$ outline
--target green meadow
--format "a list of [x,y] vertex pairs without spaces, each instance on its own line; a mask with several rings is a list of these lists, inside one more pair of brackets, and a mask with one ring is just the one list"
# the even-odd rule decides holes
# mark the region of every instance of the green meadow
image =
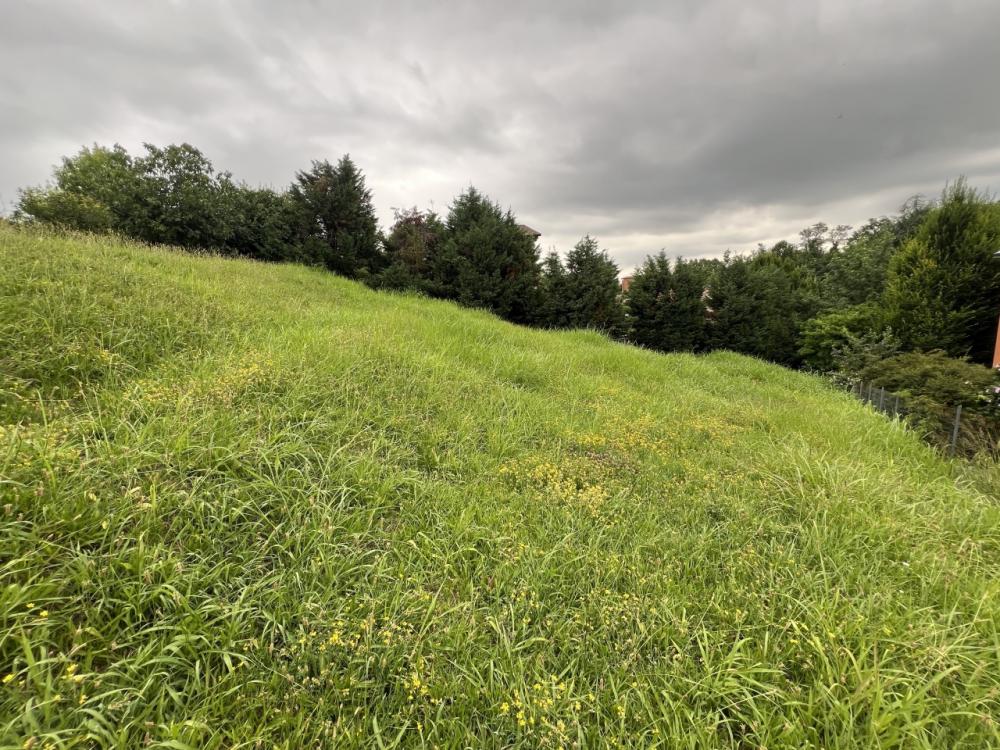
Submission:
[[734,354],[662,355],[613,342],[595,333],[533,331],[448,303],[380,292],[314,269],[198,256],[109,239],[0,228],[0,748],[303,748],[310,747],[976,748],[1000,745],[1000,506],[911,433],[815,378]]

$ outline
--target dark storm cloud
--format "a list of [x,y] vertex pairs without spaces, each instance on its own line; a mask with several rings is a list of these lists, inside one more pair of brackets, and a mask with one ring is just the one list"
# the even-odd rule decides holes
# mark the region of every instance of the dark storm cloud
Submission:
[[461,188],[473,183],[515,210],[562,251],[586,231],[597,235],[625,267],[663,246],[674,254],[713,254],[791,235],[812,221],[855,222],[892,210],[913,192],[936,191],[962,172],[983,188],[1000,188],[999,4],[993,1],[891,3],[819,1],[630,3],[513,0],[494,3],[177,2],[151,4],[53,1],[7,7],[0,30],[0,198],[10,204],[18,186],[44,181],[57,158],[93,141],[138,148],[142,141],[195,143],[218,165],[249,181],[282,186],[312,159],[351,153],[365,169],[384,222],[394,207],[435,205],[440,211]]

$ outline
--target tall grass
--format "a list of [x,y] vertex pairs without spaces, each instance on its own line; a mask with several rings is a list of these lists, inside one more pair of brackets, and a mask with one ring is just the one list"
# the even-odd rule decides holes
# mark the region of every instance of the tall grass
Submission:
[[1000,517],[996,500],[966,484],[914,436],[815,379],[735,355],[659,355],[612,343],[595,334],[534,332],[444,303],[383,294],[314,270],[199,257],[101,239],[64,237],[0,228],[0,741],[7,747],[299,748],[326,747],[978,747],[1000,744]]

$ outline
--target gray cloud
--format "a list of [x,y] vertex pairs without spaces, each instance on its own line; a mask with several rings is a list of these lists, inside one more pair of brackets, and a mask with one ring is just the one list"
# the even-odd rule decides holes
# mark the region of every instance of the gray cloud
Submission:
[[474,183],[543,232],[543,243],[565,251],[582,233],[594,233],[626,269],[661,247],[674,254],[709,255],[794,235],[800,227],[818,220],[851,224],[890,211],[915,192],[937,193],[946,181],[964,173],[985,189],[1000,189],[1000,47],[995,43],[1000,7],[994,0],[876,3],[863,0],[651,2],[626,3],[510,0],[500,3],[184,2],[150,4],[50,0],[5,7],[0,33],[0,199],[10,205],[19,186],[44,182],[57,159],[86,143],[192,142],[217,164],[249,182],[282,186],[312,159],[351,153],[365,170],[384,223],[394,207],[433,205],[441,211],[463,187]]

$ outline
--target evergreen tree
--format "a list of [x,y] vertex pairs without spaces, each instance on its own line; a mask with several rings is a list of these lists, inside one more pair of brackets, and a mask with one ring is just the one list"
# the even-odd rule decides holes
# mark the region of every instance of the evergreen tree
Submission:
[[759,322],[762,314],[762,307],[755,295],[751,279],[749,258],[741,256],[731,256],[727,253],[722,267],[716,277],[710,291],[712,314],[708,345],[712,349],[726,349],[739,352],[758,352],[764,348],[760,336]]
[[446,239],[431,262],[430,285],[433,294],[458,301],[465,306],[485,308],[513,322],[528,323],[536,321],[539,302],[539,255],[535,240],[519,227],[510,211],[506,212],[472,187],[455,199],[450,209],[446,225]]
[[627,300],[631,329],[631,338],[637,344],[664,351],[699,351],[704,349],[707,343],[708,309],[706,287],[706,266],[692,264],[679,259],[673,267],[662,251],[657,256],[649,257],[633,277]]
[[588,235],[581,239],[567,255],[561,287],[561,325],[574,328],[592,328],[604,331],[613,336],[624,334],[625,322],[624,309],[620,300],[619,268],[599,247],[597,241]]
[[327,161],[314,161],[310,170],[298,173],[290,189],[291,198],[298,212],[305,260],[323,265],[331,270],[349,277],[365,276],[377,272],[383,264],[376,218],[370,191],[366,187],[364,176],[347,154],[334,166]]
[[799,335],[801,328],[818,310],[814,278],[809,269],[797,265],[794,258],[764,250],[750,257],[727,258],[710,291],[715,317],[709,342],[710,348],[721,348],[752,355],[790,366],[797,366],[801,361]]
[[424,212],[413,208],[405,211],[395,211],[394,223],[385,240],[385,267],[373,283],[382,288],[427,290],[432,264],[444,239],[445,225],[434,212]]
[[279,193],[268,188],[252,188],[248,186],[231,184],[228,190],[223,191],[234,219],[232,232],[225,244],[226,253],[263,261],[305,261],[296,233],[297,221],[296,209],[287,193]]
[[566,271],[558,254],[553,250],[543,260],[541,266],[539,304],[536,319],[538,325],[556,328],[564,328],[569,325],[567,313]]
[[671,314],[669,319],[668,334],[674,350],[685,351],[703,351],[707,345],[708,303],[709,297],[708,280],[704,272],[704,268],[678,258],[674,266],[670,299]]
[[885,299],[892,328],[906,349],[931,350],[940,349],[955,357],[970,356],[977,362],[990,363],[996,331],[997,312],[1000,308],[1000,264],[993,256],[1000,248],[1000,204],[991,202],[960,180],[945,190],[940,206],[930,211],[914,237],[904,245],[891,263]]
[[672,288],[672,273],[670,262],[663,251],[655,256],[647,257],[642,266],[634,273],[626,299],[626,306],[630,327],[630,339],[638,345],[657,350],[669,350],[669,343],[663,335],[669,313],[669,298]]

